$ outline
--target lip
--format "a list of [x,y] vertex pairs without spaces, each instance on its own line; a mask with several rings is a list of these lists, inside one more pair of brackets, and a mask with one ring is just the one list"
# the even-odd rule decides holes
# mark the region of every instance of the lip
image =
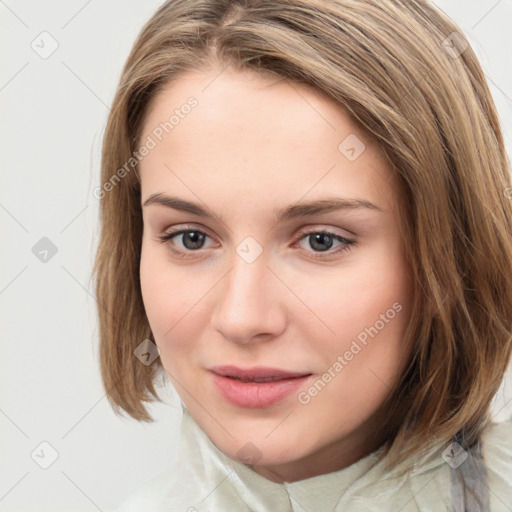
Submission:
[[[292,372],[274,368],[258,367],[243,369],[232,366],[218,366],[211,369],[214,385],[224,399],[239,407],[252,408],[262,408],[269,407],[281,401],[304,384],[313,375],[297,372]],[[233,377],[248,379],[269,378],[274,378],[278,380],[264,382],[244,382]]]
[[305,376],[311,374],[308,372],[296,372],[279,369],[280,368],[264,367],[260,366],[243,369],[232,365],[226,365],[222,366],[215,366],[211,368],[211,371],[222,376],[235,377],[240,379],[249,380],[272,378],[281,380],[282,379],[286,379]]

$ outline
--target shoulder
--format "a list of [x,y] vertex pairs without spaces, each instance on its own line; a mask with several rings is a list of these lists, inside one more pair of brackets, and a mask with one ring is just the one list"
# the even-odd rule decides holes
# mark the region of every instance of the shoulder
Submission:
[[488,465],[508,471],[512,470],[512,419],[497,423],[489,423],[482,433],[484,456]]
[[157,509],[160,505],[164,504],[170,491],[175,487],[177,475],[177,469],[174,464],[172,466],[151,476],[142,482],[114,509],[110,512],[139,512],[142,510],[149,512]]
[[[220,452],[196,423],[188,410],[184,409],[181,423],[177,449],[174,458],[168,467],[150,476],[136,487],[112,512],[165,512],[170,509],[183,511],[194,510],[192,505],[196,503],[200,496],[205,496],[231,473],[232,469],[227,461],[227,457]],[[216,497],[222,501],[237,494],[229,485],[224,485],[222,492],[216,492]]]
[[483,453],[488,473],[488,484],[491,491],[491,500],[499,500],[496,504],[496,510],[501,510],[498,505],[503,506],[502,503],[512,503],[512,419],[498,423],[490,423],[483,432],[482,437]]

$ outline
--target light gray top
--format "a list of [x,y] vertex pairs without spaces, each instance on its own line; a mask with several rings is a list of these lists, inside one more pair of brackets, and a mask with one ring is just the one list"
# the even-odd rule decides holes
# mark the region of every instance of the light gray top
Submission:
[[512,512],[512,419],[501,423],[491,423],[483,433],[481,444],[476,444],[467,452],[457,452],[457,445],[438,445],[420,460],[415,463],[407,476],[398,479],[394,472],[382,474],[382,463],[377,463],[376,458],[382,448],[341,470],[289,483],[275,483],[253,471],[250,466],[231,459],[218,449],[197,424],[188,410],[184,407],[177,455],[168,469],[141,483],[113,512],[369,512]]

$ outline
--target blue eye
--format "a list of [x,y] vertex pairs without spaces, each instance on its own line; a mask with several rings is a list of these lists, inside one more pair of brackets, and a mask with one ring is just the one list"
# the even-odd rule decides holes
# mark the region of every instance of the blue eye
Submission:
[[[350,249],[350,246],[356,243],[355,241],[325,230],[311,230],[301,232],[299,237],[294,244],[295,245],[303,240],[307,239],[311,248],[313,248],[314,258],[319,259],[325,258],[324,253],[329,257],[333,255]],[[162,243],[168,245],[170,250],[179,257],[193,257],[192,253],[198,252],[202,249],[206,238],[210,238],[207,234],[202,231],[195,229],[176,229],[162,234],[157,237]],[[181,235],[181,242],[184,248],[176,248],[173,240]],[[341,246],[337,250],[331,251],[334,241],[338,242]]]

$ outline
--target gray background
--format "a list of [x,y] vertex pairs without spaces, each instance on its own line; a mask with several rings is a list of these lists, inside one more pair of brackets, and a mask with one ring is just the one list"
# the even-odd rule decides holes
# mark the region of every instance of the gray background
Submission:
[[[96,306],[90,272],[98,237],[98,203],[91,192],[99,183],[100,149],[107,114],[124,61],[139,30],[162,1],[106,0],[0,1],[1,66],[0,71],[1,134],[0,217],[4,240],[0,270],[0,308],[2,332],[0,419],[2,446],[0,473],[0,511],[84,511],[107,510],[119,503],[132,488],[166,468],[175,453],[181,410],[179,398],[170,384],[162,396],[167,403],[149,407],[156,420],[153,424],[140,424],[128,418],[115,416],[107,402],[99,374]],[[510,155],[512,118],[512,92],[511,45],[512,0],[436,0],[436,4],[459,23],[480,58],[500,113]],[[503,404],[512,398],[510,377],[506,379],[493,407],[498,422],[512,416],[512,402],[503,409]],[[48,245],[47,237],[57,252],[49,252],[45,263],[33,253]],[[43,59],[39,53],[50,50],[53,43],[59,46],[53,54]],[[59,455],[47,469],[40,467],[51,463],[53,450]],[[51,36],[39,36],[45,30]]]

